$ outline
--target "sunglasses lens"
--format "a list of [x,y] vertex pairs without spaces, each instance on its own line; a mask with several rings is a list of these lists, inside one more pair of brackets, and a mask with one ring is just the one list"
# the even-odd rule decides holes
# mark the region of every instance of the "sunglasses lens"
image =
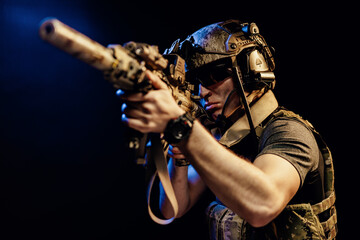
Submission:
[[191,72],[186,75],[187,81],[189,81],[193,83],[194,84],[200,84],[205,87],[207,87],[213,85],[226,79],[233,76],[232,75],[231,62],[229,62],[226,58],[225,61],[217,62],[215,64],[211,64],[205,67]]
[[206,86],[210,86],[218,82],[212,77],[211,73],[207,72],[207,73],[205,72],[201,74],[199,74],[197,75],[197,79],[200,84],[206,87]]
[[231,77],[229,76],[233,76],[232,75],[231,69],[227,69],[224,68],[220,69],[215,69],[211,72],[212,78],[217,80],[217,82],[225,80],[225,79]]
[[196,75],[197,81],[205,87],[207,87],[222,81],[232,76],[232,72],[231,69],[218,68],[214,68],[209,71],[205,72],[205,71]]

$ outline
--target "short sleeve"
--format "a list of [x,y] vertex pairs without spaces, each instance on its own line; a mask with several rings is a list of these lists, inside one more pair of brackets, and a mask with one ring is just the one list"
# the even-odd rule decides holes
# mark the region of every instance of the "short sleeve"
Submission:
[[258,156],[265,154],[273,154],[281,157],[290,162],[295,168],[299,174],[301,181],[301,187],[304,183],[304,181],[308,173],[317,169],[319,161],[319,150],[315,139],[311,131],[304,124],[297,120],[291,119],[280,118],[275,120],[266,127],[261,135],[259,145],[260,151]]

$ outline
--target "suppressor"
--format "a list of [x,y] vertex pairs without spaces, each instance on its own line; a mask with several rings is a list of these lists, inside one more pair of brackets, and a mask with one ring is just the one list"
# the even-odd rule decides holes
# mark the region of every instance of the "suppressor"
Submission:
[[43,20],[40,27],[39,32],[41,38],[46,41],[58,48],[68,53],[78,59],[90,65],[99,70],[104,71],[114,69],[115,59],[113,56],[113,51],[105,47],[81,33],[54,18],[48,18]]

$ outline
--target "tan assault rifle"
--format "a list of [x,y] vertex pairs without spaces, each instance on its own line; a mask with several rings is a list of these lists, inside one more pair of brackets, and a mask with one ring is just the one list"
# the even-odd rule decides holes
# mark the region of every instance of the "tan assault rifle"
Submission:
[[[177,103],[186,111],[191,113],[195,116],[197,109],[197,105],[193,100],[196,98],[193,96],[194,86],[185,81],[185,61],[179,56],[175,54],[171,54],[163,56],[159,52],[157,46],[142,43],[128,42],[124,46],[118,45],[109,45],[107,48],[102,45],[56,19],[48,19],[43,20],[39,30],[40,37],[47,42],[62,50],[97,69],[104,72],[105,79],[112,83],[116,89],[120,89],[126,92],[141,92],[145,93],[152,90],[152,85],[145,76],[145,71],[150,70],[161,78],[167,85]],[[173,221],[177,214],[178,205],[172,187],[167,170],[166,153],[168,144],[163,140],[161,140],[159,135],[154,135],[151,139],[151,147],[145,159],[148,136],[135,131],[130,131],[131,133],[128,143],[128,148],[135,153],[135,157],[138,164],[145,164],[147,161],[154,162],[157,170],[151,178],[148,191],[148,205],[150,204],[150,193],[155,176],[158,175],[175,213],[173,218],[165,220],[156,217],[148,206],[149,213],[152,219],[159,224],[167,224]]]

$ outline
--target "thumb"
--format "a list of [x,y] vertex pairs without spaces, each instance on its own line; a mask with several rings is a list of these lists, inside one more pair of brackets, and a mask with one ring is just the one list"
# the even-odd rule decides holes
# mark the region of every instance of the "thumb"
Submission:
[[150,71],[148,69],[146,72],[146,77],[151,81],[154,88],[157,89],[168,89],[167,85],[160,79],[161,78]]

